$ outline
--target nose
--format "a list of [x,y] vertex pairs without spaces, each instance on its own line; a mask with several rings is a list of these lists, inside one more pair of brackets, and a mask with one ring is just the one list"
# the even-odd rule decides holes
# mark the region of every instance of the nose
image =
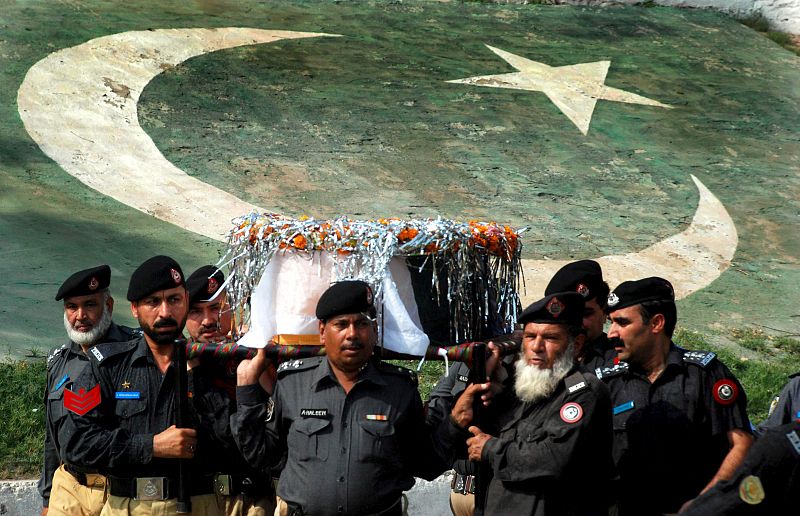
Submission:
[[165,318],[171,315],[171,313],[169,305],[166,299],[162,299],[158,309],[158,313],[159,317],[164,318]]
[[87,316],[85,309],[83,307],[79,307],[76,311],[76,320],[81,321]]
[[529,342],[529,346],[532,351],[537,353],[543,351],[545,347],[544,345],[544,341],[539,335]]
[[608,338],[618,338],[619,336],[619,329],[617,325],[616,324],[612,322],[607,335]]

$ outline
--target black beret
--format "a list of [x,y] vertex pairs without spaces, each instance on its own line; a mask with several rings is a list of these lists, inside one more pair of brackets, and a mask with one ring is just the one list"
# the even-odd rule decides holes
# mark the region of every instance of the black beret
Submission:
[[189,295],[190,304],[207,302],[214,298],[224,283],[225,279],[224,273],[214,265],[207,265],[201,267],[192,273],[186,280],[186,284]]
[[360,313],[368,313],[374,306],[374,302],[372,289],[366,282],[350,280],[335,283],[324,292],[317,303],[316,310],[316,316],[319,320],[324,321],[338,315]]
[[133,273],[131,277],[127,294],[127,299],[132,302],[138,301],[151,294],[157,291],[171,289],[184,284],[183,274],[181,269],[177,262],[170,257],[159,255],[151,258],[142,263]]
[[584,297],[576,292],[561,292],[549,295],[527,307],[518,318],[516,322],[524,324],[530,322],[539,323],[562,324],[577,326],[582,326],[585,301]]
[[640,280],[623,282],[618,286],[609,294],[606,312],[610,312],[646,302],[651,301],[675,302],[674,290],[670,282],[665,279],[658,277],[649,277]]
[[571,291],[580,293],[587,301],[596,298],[599,292],[603,291],[608,292],[604,284],[601,267],[596,261],[590,260],[582,260],[567,264],[558,271],[550,281],[545,291],[545,295],[549,295],[557,292],[566,292]]
[[110,284],[111,268],[107,265],[102,265],[77,272],[72,275],[62,284],[57,293],[55,299],[56,301],[70,297],[88,295],[107,288]]

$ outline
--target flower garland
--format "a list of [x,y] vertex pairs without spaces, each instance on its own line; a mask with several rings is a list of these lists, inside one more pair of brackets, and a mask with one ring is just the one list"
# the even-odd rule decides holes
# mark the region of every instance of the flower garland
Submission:
[[[345,218],[324,221],[306,217],[295,219],[269,213],[251,213],[234,220],[228,240],[228,251],[221,261],[230,264],[228,287],[230,304],[241,313],[240,321],[246,322],[247,300],[260,279],[262,272],[276,252],[329,252],[334,259],[335,265],[334,277],[339,280],[353,278],[364,280],[373,285],[380,300],[380,286],[392,257],[424,257],[423,268],[430,261],[434,271],[445,270],[446,292],[451,314],[451,344],[481,338],[481,328],[491,324],[495,330],[512,331],[519,307],[518,291],[521,253],[520,230],[492,222],[470,221],[465,223],[444,219],[409,219],[387,218],[375,220],[353,220]],[[432,274],[432,294],[440,294],[440,274]]]

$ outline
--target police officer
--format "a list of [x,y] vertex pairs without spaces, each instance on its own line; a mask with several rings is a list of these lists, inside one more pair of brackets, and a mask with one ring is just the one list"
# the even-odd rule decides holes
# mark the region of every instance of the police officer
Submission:
[[684,350],[676,346],[671,339],[677,319],[677,313],[672,285],[665,279],[652,277],[621,283],[608,297],[608,310],[611,323],[609,334],[618,353],[619,363],[610,362],[597,375],[609,385],[613,405],[614,457],[621,476],[620,497],[620,513],[640,515],[674,513],[684,504],[723,479],[730,478],[743,459],[752,442],[744,392],[739,382],[723,364],[710,352]]
[[[193,400],[203,421],[210,429],[216,443],[210,451],[210,463],[215,467],[214,485],[218,503],[223,514],[231,516],[272,516],[275,508],[275,496],[270,473],[251,468],[242,457],[231,434],[229,422],[230,414],[236,410],[235,395],[235,364],[232,359],[220,364],[213,358],[200,357],[189,361],[193,377]],[[205,343],[212,343],[228,338],[231,327],[231,313],[223,287],[225,279],[224,273],[215,266],[207,265],[198,269],[189,276],[186,283],[189,296],[189,312],[185,328],[193,339]]]
[[608,388],[594,376],[581,370],[575,360],[574,348],[583,344],[585,337],[582,325],[584,298],[576,292],[563,292],[549,295],[525,309],[517,321],[523,325],[522,348],[515,364],[515,371],[504,391],[494,397],[486,420],[492,427],[468,429],[471,435],[467,442],[469,459],[489,464],[492,473],[487,486],[483,514],[529,514],[534,515],[607,514],[608,483],[613,473],[611,454],[611,409]]
[[601,266],[594,260],[582,260],[567,264],[556,273],[549,283],[545,291],[545,296],[558,292],[574,291],[582,295],[585,300],[583,319],[583,326],[586,331],[586,342],[581,350],[577,350],[579,363],[592,373],[606,362],[607,355],[615,353],[609,342],[607,336],[603,331],[604,324],[606,320],[605,309],[610,286],[603,280]]
[[64,391],[69,389],[88,363],[87,349],[101,342],[123,342],[130,339],[135,330],[113,323],[112,316],[114,301],[109,292],[111,269],[107,264],[76,272],[64,281],[55,297],[56,302],[63,299],[64,313],[64,325],[69,338],[69,342],[51,351],[47,359],[47,390],[45,394],[45,417],[46,427],[43,468],[38,487],[43,500],[43,514],[61,514],[98,515],[104,502],[105,478],[95,471],[79,469],[73,465],[63,464],[63,451],[58,436],[65,413],[63,406]]
[[722,480],[692,502],[686,511],[680,513],[688,516],[781,515],[796,514],[800,492],[800,420],[768,429],[754,444],[741,465],[729,480]]
[[238,368],[237,411],[231,418],[231,425],[240,450],[253,467],[263,468],[274,465],[286,454],[286,459],[278,487],[278,495],[286,502],[289,515],[401,515],[401,493],[413,487],[415,475],[432,480],[448,466],[434,451],[431,434],[425,424],[422,403],[416,388],[416,378],[413,372],[371,358],[378,337],[372,289],[362,281],[343,281],[333,285],[320,297],[316,309],[321,343],[325,348],[327,356],[284,362],[279,368],[274,395],[269,398],[257,383],[266,358],[263,350],[252,360],[243,361]]
[[193,459],[190,483],[193,514],[218,515],[219,511],[213,492],[212,479],[204,461],[209,447],[207,434],[188,428],[175,428],[176,370],[174,360],[174,341],[181,336],[188,310],[188,298],[180,266],[170,257],[156,256],[143,262],[132,274],[127,295],[133,313],[144,334],[120,345],[101,344],[89,350],[90,364],[75,383],[71,399],[63,404],[70,411],[60,434],[66,441],[66,461],[83,467],[96,468],[107,473],[109,497],[103,509],[103,515],[146,514],[175,514],[177,510],[178,459]]
[[780,393],[773,401],[771,405],[768,418],[758,426],[757,432],[759,436],[768,429],[772,428],[795,421],[800,420],[800,372],[790,375],[788,383],[782,388]]

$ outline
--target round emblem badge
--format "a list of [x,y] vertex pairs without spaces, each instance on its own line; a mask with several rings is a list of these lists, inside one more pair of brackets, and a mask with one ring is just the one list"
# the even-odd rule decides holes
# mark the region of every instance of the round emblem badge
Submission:
[[738,388],[734,382],[728,379],[721,379],[715,383],[713,390],[714,400],[721,405],[730,405],[734,403],[738,396]]
[[585,285],[581,283],[582,284],[578,284],[575,291],[585,298],[589,296],[590,292],[589,288]]
[[565,307],[566,306],[557,299],[559,298],[554,297],[547,303],[546,308],[551,315],[556,318],[561,314]]
[[213,294],[218,289],[219,285],[217,280],[213,277],[212,277],[208,279],[207,293],[209,294]]
[[574,402],[570,402],[563,405],[560,411],[560,416],[563,421],[567,423],[574,423],[579,422],[583,415],[583,410],[580,404]]
[[156,497],[159,493],[157,487],[152,481],[148,480],[143,489],[143,494],[148,497]]
[[752,475],[746,477],[740,482],[739,489],[739,496],[741,500],[750,505],[756,505],[761,503],[765,497],[764,489],[759,477]]
[[617,295],[613,292],[608,296],[607,303],[609,307],[613,307],[617,305],[619,303],[619,299]]
[[97,289],[99,285],[99,281],[94,277],[92,277],[88,285],[89,290],[93,290],[92,291]]
[[176,285],[180,284],[182,280],[180,273],[176,270],[174,269],[170,269],[170,272],[173,279]]

